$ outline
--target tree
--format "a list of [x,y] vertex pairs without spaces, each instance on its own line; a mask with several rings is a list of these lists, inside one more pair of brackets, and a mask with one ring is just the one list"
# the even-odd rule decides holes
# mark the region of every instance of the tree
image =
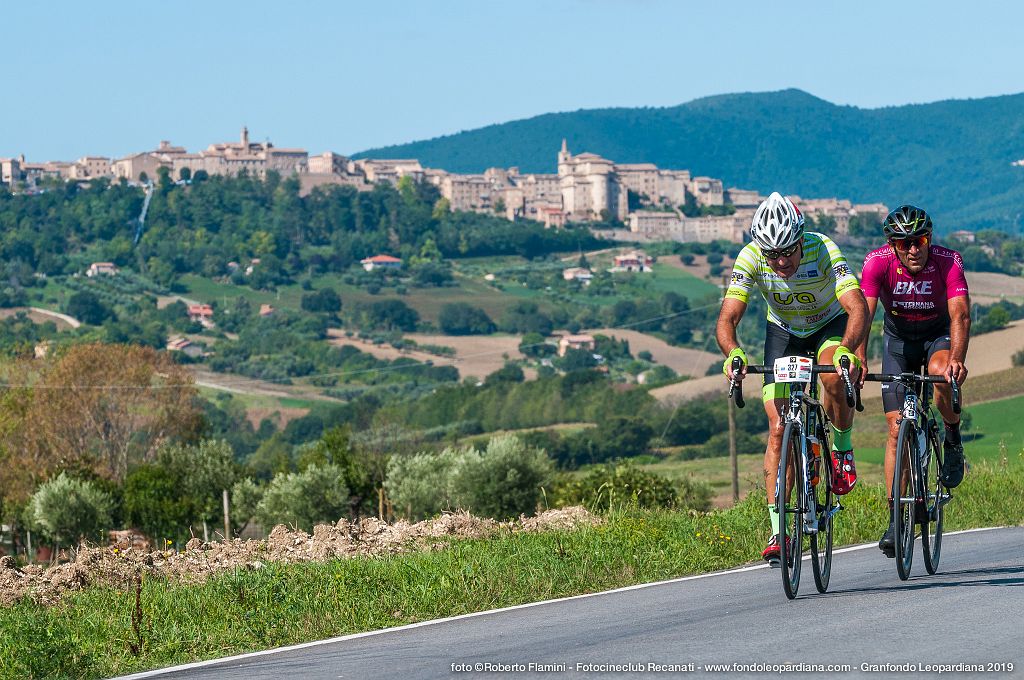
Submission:
[[102,325],[104,321],[114,316],[113,312],[105,306],[95,294],[90,291],[78,291],[69,298],[65,308],[67,314],[85,323],[92,325]]
[[452,481],[453,490],[459,506],[480,515],[504,520],[523,514],[531,515],[535,513],[542,496],[542,489],[552,484],[554,465],[543,450],[529,448],[513,435],[504,435],[491,438],[485,451],[469,455],[463,463],[455,469]]
[[26,510],[28,525],[59,545],[75,545],[84,538],[99,540],[103,532],[111,527],[112,498],[89,481],[76,479],[62,472],[59,476],[41,485],[32,497]]
[[93,344],[74,345],[65,352],[48,357],[41,363],[19,361],[9,369],[10,383],[22,386],[7,392],[9,413],[18,414],[0,430],[0,446],[12,451],[17,465],[25,466],[39,482],[60,470],[78,467],[115,480],[123,480],[131,463],[153,460],[158,450],[169,441],[192,441],[203,426],[202,412],[198,404],[191,374],[166,354],[145,346]]
[[206,525],[218,524],[222,517],[222,491],[232,488],[239,475],[233,449],[226,440],[203,439],[198,445],[171,444],[159,452],[158,464],[168,469],[175,478],[181,481],[181,494],[191,499],[196,512],[194,519]]
[[462,335],[489,334],[494,332],[495,325],[488,315],[482,310],[462,302],[443,304],[438,319],[438,323],[442,331],[449,335]]
[[393,456],[389,462],[384,486],[395,508],[409,520],[417,520],[436,515],[445,510],[453,509],[455,503],[453,481],[456,473],[469,457],[475,453],[471,448],[459,449],[448,447],[439,453],[423,452],[408,456]]
[[332,313],[339,312],[342,307],[342,300],[336,291],[331,288],[324,288],[314,293],[303,295],[301,299],[301,305],[302,309],[312,312],[321,312]]
[[350,504],[348,490],[343,481],[344,474],[341,468],[335,465],[328,464],[322,466],[312,465],[302,472],[279,474],[268,485],[257,507],[256,517],[265,527],[283,523],[309,532],[318,523],[334,523],[340,518],[346,516]]
[[196,514],[194,499],[184,493],[184,482],[179,471],[155,464],[144,464],[136,467],[125,477],[123,489],[123,504],[126,521],[143,532],[157,543],[161,543],[164,539],[179,540],[190,535],[187,531]]
[[395,299],[387,299],[360,306],[365,325],[386,330],[395,330],[414,331],[419,320],[418,313],[401,300]]

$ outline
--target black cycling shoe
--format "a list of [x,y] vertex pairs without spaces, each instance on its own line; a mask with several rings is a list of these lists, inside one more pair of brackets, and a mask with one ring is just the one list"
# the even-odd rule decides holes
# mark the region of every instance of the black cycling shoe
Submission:
[[889,558],[895,558],[895,527],[891,520],[887,529],[882,536],[878,544],[879,549]]
[[948,441],[943,442],[944,457],[941,474],[943,484],[950,489],[957,487],[963,480],[965,468],[964,451],[962,444],[953,444]]

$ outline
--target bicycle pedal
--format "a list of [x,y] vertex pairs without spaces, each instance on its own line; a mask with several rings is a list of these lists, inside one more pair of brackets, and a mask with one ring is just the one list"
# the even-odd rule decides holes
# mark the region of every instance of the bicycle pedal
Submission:
[[895,552],[895,548],[891,549],[893,550],[882,550],[883,555],[888,558],[893,559],[894,559],[896,555]]
[[768,560],[768,564],[770,568],[775,569],[781,568],[781,560],[778,558],[773,558]]

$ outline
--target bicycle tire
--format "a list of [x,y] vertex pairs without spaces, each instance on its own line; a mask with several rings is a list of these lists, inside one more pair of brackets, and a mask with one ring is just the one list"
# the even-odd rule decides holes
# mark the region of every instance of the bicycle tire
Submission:
[[816,587],[819,593],[827,592],[830,577],[833,548],[833,521],[832,510],[833,502],[831,453],[828,439],[823,429],[819,433],[821,456],[819,463],[819,481],[815,488],[815,502],[817,507],[818,531],[809,538],[812,556],[811,563]]
[[[799,462],[799,449],[802,436],[799,423],[788,422],[783,434],[776,491],[776,505],[780,520],[780,561],[784,590],[789,599],[794,599],[798,593],[801,571],[802,555],[803,521],[802,502],[803,476]],[[796,503],[788,508],[787,503],[790,495],[795,495]],[[787,480],[791,476],[791,494],[786,494]]]
[[[929,575],[934,575],[937,571],[941,554],[944,506],[949,494],[941,480],[942,458],[942,449],[936,433],[937,428],[933,427],[928,436],[930,451],[922,473],[926,503],[930,524],[922,525],[922,550],[926,569]],[[929,425],[935,425],[932,420]]]
[[895,553],[898,576],[902,580],[908,580],[911,570],[915,537],[916,502],[914,498],[914,484],[912,468],[917,444],[917,431],[916,422],[911,419],[904,419],[900,425],[897,438],[897,446],[893,479],[893,519],[895,538]]

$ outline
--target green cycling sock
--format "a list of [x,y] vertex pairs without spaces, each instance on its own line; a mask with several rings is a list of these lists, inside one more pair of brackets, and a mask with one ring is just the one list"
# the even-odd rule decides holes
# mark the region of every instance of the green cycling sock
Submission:
[[851,438],[852,427],[844,430],[840,430],[830,423],[833,437],[832,448],[833,450],[842,451],[848,451],[853,448]]
[[780,532],[780,516],[775,505],[771,503],[768,507],[773,535],[778,535]]

